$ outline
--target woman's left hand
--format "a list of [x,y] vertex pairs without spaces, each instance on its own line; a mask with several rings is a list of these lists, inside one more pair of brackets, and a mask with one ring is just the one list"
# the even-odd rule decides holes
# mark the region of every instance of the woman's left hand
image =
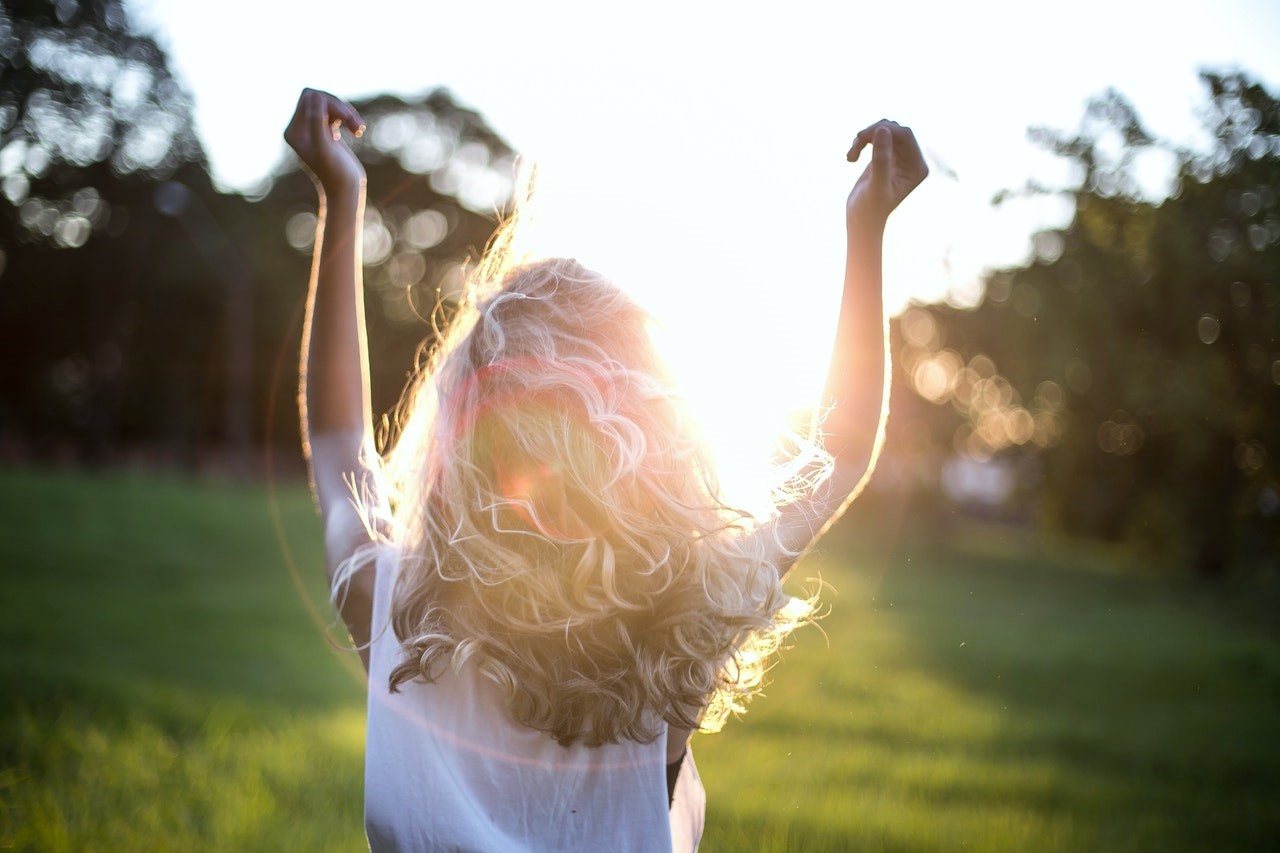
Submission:
[[366,128],[363,120],[350,104],[326,92],[304,88],[294,114],[284,133],[284,138],[297,154],[323,195],[361,190],[365,181],[365,173],[362,165],[340,134],[340,128],[345,127],[355,136],[360,136]]

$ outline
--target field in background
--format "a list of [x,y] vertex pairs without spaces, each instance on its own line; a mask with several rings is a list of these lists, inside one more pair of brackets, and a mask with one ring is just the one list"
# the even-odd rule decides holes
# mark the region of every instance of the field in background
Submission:
[[[705,850],[1177,850],[1268,849],[1280,843],[1280,591],[1262,581],[1217,587],[1108,569],[1105,561],[1047,555],[1033,544],[984,533],[944,547],[908,533],[880,542],[885,526],[855,517],[797,571],[797,581],[821,573],[831,613],[819,627],[801,630],[765,697],[721,735],[695,738],[695,754],[710,798]],[[12,472],[0,474],[0,697],[0,849],[357,849],[363,846],[361,819],[363,693],[351,659],[329,651],[305,602],[324,608],[316,523],[305,491],[290,485],[271,501],[263,490],[121,474],[101,476]],[[285,567],[290,554],[308,580],[300,593]],[[285,548],[272,528],[278,511]]]

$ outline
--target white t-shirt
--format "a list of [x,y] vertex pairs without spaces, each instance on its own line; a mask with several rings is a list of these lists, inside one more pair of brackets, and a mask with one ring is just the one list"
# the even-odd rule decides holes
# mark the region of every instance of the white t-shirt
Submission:
[[373,611],[366,754],[365,809],[366,834],[372,850],[427,851],[683,851],[696,849],[702,831],[706,797],[690,752],[686,756],[676,785],[674,802],[668,810],[665,770],[665,736],[649,744],[626,742],[598,747],[561,746],[547,734],[517,724],[510,716],[497,686],[470,665],[428,684],[419,680],[401,685],[397,694],[388,692],[389,674],[402,658],[403,651],[388,621],[398,561],[394,549],[384,548],[378,558]]

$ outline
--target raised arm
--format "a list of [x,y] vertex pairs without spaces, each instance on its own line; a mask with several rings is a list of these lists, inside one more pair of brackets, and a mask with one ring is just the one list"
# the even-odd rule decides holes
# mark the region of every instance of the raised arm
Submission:
[[[340,134],[343,127],[358,136],[365,126],[353,107],[327,93],[305,89],[284,135],[315,182],[319,197],[318,224],[301,347],[299,403],[304,452],[308,460],[312,485],[324,527],[326,563],[331,587],[338,567],[370,539],[364,519],[352,503],[353,489],[370,489],[374,484],[365,463],[373,449],[367,354],[363,308],[361,240],[365,192],[365,171]],[[356,644],[362,648],[369,639],[373,582],[372,568],[352,575],[340,611]],[[367,669],[367,652],[361,652]]]
[[846,202],[847,253],[845,279],[835,342],[824,390],[824,401],[832,407],[823,423],[827,448],[835,460],[831,476],[813,495],[788,506],[760,533],[772,536],[784,555],[779,562],[783,573],[845,510],[869,479],[883,440],[890,377],[882,294],[882,238],[889,215],[929,173],[911,130],[884,119],[859,132],[846,158],[853,163],[867,145],[872,145],[872,161],[857,180]]

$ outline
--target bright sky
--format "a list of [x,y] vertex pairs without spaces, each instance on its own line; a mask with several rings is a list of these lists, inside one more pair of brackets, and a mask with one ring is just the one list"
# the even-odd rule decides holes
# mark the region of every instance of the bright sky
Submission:
[[843,162],[855,131],[884,116],[914,127],[934,174],[891,220],[886,253],[886,299],[892,312],[913,298],[929,301],[970,293],[984,268],[1023,261],[1034,229],[1064,222],[1061,204],[1022,202],[991,208],[991,196],[1035,177],[1051,183],[1066,180],[1061,165],[1026,141],[1028,125],[1075,128],[1088,98],[1112,86],[1129,96],[1156,135],[1194,142],[1199,68],[1244,68],[1280,89],[1280,3],[1264,0],[1130,2],[1079,0],[1038,11],[1027,2],[838,3],[795,0],[788,4],[654,0],[641,4],[513,0],[446,4],[421,0],[314,1],[304,4],[222,0],[215,7],[186,0],[132,0],[134,18],[154,31],[196,99],[197,120],[219,182],[234,189],[253,185],[284,155],[280,134],[304,85],[351,97],[386,92],[413,94],[441,85],[481,112],[514,147],[540,163],[539,213],[549,252],[573,255],[614,277],[665,317],[672,334],[708,366],[702,381],[732,395],[764,387],[782,388],[788,404],[809,401],[822,381],[821,360],[830,344],[843,260],[843,198],[860,168]]

